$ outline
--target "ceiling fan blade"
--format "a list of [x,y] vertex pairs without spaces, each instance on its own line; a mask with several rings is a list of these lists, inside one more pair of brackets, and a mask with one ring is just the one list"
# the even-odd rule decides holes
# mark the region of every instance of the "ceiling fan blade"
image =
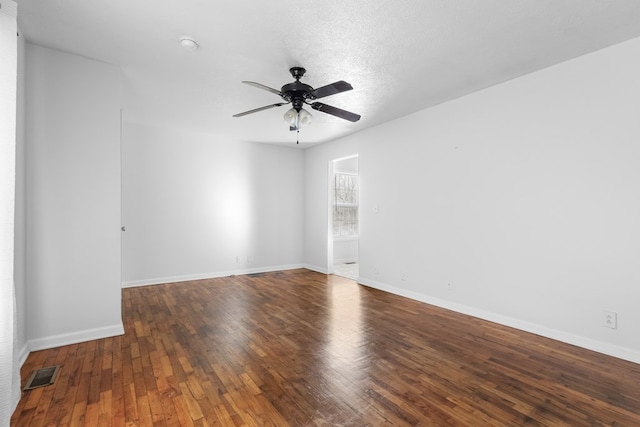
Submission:
[[325,104],[318,102],[314,102],[316,103],[310,104],[313,109],[344,119],[349,121],[354,122],[358,121],[361,117],[360,115],[335,107]]
[[261,84],[256,82],[248,81],[242,81],[242,83],[248,84],[248,85],[271,92],[277,95],[282,96],[282,93],[278,90]]
[[313,96],[317,99],[317,98],[321,98],[343,92],[354,89],[348,82],[342,81],[337,81],[337,82],[318,88],[312,91],[311,94]]
[[247,111],[233,115],[233,117],[240,117],[257,112],[277,107],[288,104],[286,103],[278,103],[274,104],[258,108]]

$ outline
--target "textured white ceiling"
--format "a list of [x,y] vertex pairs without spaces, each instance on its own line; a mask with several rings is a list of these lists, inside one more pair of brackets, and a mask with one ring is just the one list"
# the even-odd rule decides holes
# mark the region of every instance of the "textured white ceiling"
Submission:
[[[640,0],[364,0],[347,2],[336,0],[241,0],[121,0],[99,1],[75,0],[19,0],[19,28],[30,42],[120,65],[123,75],[123,120],[208,132],[223,140],[240,140],[295,145],[295,135],[281,118],[288,105],[233,119],[233,114],[281,101],[277,95],[240,83],[244,80],[255,81],[277,89],[293,80],[288,71],[291,66],[304,66],[308,71],[302,81],[316,88],[342,79],[352,84],[355,90],[321,99],[325,103],[363,115],[356,124],[313,110],[314,122],[299,133],[302,148],[325,142],[563,61],[640,35]],[[182,49],[179,42],[182,36],[193,36],[202,46],[195,53]]]

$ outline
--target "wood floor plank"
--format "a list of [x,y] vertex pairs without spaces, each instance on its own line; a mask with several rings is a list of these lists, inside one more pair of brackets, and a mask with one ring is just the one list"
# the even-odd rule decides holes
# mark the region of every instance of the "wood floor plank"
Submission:
[[74,426],[81,426],[86,424],[84,422],[85,418],[87,404],[86,401],[80,401],[82,402],[75,403],[73,409],[69,425]]
[[35,369],[60,363],[60,375],[53,385],[24,392],[11,421],[11,426],[275,426],[279,427],[334,426],[640,426],[640,365],[361,286],[350,280],[300,269],[127,289],[122,292],[125,335],[31,353],[21,370],[24,379]]

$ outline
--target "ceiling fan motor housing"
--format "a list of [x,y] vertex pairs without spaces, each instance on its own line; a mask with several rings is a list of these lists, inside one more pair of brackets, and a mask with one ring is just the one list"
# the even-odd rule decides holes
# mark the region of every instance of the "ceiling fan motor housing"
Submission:
[[298,111],[301,109],[306,100],[311,100],[316,99],[311,93],[314,89],[309,85],[297,81],[292,83],[286,84],[281,88],[282,97],[284,101],[292,103],[294,108]]
[[300,82],[299,80],[303,77],[306,72],[306,69],[302,67],[292,67],[289,71],[296,81],[292,83],[286,84],[281,88],[281,97],[287,102],[291,102],[294,109],[299,112],[303,107],[305,101],[317,99],[310,93],[315,89],[311,86]]

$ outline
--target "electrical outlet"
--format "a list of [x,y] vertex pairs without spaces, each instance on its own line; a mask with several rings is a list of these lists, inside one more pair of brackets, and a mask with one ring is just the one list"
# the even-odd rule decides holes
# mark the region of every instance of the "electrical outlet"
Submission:
[[407,280],[407,276],[406,272],[401,272],[401,279],[402,281],[406,281]]
[[447,288],[448,290],[452,290],[453,288],[453,284],[451,283],[447,283]]
[[617,313],[612,311],[605,310],[604,309],[602,313],[603,315],[602,319],[603,323],[603,327],[611,328],[612,329],[617,329]]
[[247,263],[252,263],[253,261],[253,256],[249,255],[247,257]]
[[241,261],[241,260],[240,256],[236,256],[236,263],[240,263]]
[[376,267],[374,267],[373,272],[376,276],[377,275],[379,274],[379,269]]

